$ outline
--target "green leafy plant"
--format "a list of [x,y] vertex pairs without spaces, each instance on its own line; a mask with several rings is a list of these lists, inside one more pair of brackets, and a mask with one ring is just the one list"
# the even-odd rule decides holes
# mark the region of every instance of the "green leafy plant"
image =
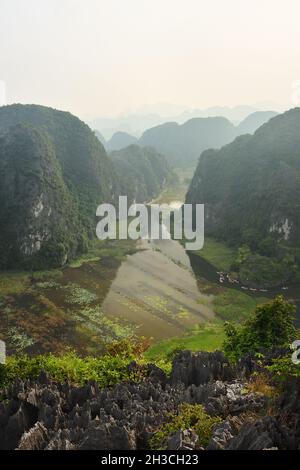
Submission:
[[99,357],[85,356],[87,357],[81,357],[74,352],[70,351],[59,356],[52,354],[39,355],[31,358],[27,355],[8,357],[6,364],[0,366],[0,389],[14,382],[17,378],[24,379],[36,379],[42,370],[46,372],[50,379],[60,382],[67,380],[71,381],[75,385],[81,385],[91,380],[96,381],[100,387],[110,387],[120,382],[128,380],[141,380],[142,375],[137,372],[129,372],[128,365],[134,360],[138,360],[140,354],[137,342],[132,341],[131,346],[128,341],[125,355],[124,350],[124,346],[120,347],[120,351],[109,352]]
[[281,296],[277,296],[274,300],[265,303],[256,307],[254,314],[241,326],[237,326],[230,323],[225,323],[224,329],[225,329],[226,338],[223,344],[223,348],[226,354],[232,359],[236,360],[244,355],[248,353],[257,353],[264,349],[268,350],[276,348],[286,348],[296,338],[295,317],[295,306],[291,303],[287,301]]
[[223,420],[217,416],[211,416],[206,413],[202,405],[197,404],[195,405],[185,403],[179,406],[178,414],[171,414],[168,421],[160,426],[150,441],[150,447],[153,449],[164,449],[166,445],[166,441],[169,436],[179,430],[192,429],[198,434],[198,444],[202,446],[206,446],[210,439],[213,427]]
[[298,364],[294,364],[291,359],[291,356],[288,357],[285,357],[273,359],[272,364],[273,365],[267,366],[267,369],[270,373],[274,382],[277,383],[281,383],[285,382],[288,378],[295,377],[300,378],[300,367]]

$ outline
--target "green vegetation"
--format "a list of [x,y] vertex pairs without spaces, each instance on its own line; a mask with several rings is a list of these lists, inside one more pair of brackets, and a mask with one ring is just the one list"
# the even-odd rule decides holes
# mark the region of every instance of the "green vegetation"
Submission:
[[178,414],[171,414],[167,422],[163,423],[150,440],[150,445],[152,449],[160,449],[164,450],[166,447],[166,440],[170,435],[179,430],[193,429],[196,433],[198,437],[197,445],[202,446],[206,446],[211,438],[213,427],[222,421],[222,418],[215,416],[211,416],[206,413],[202,405],[197,404],[195,405],[185,403],[179,406]]
[[294,364],[291,360],[291,354],[287,357],[281,357],[273,360],[271,365],[266,367],[267,371],[271,374],[272,380],[277,384],[281,384],[287,381],[289,378],[294,377],[300,378],[300,369],[299,364]]
[[5,269],[15,267],[35,270],[63,265],[68,260],[72,260],[80,253],[85,252],[95,231],[95,214],[97,206],[102,202],[112,202],[118,191],[119,183],[112,164],[108,158],[102,145],[87,125],[71,114],[40,106],[30,105],[13,105],[0,108],[0,131],[2,135],[0,146],[0,239],[1,247],[0,266]]
[[[122,240],[121,242],[118,240],[109,240],[101,241],[97,239],[93,239],[89,244],[88,251],[75,258],[69,265],[72,268],[80,268],[83,264],[88,263],[93,263],[98,261],[106,257],[110,257],[121,261],[125,259],[126,255],[134,254],[136,251],[136,244],[134,240]],[[117,225],[117,233],[118,231],[118,223]]]
[[291,342],[296,339],[295,314],[296,309],[294,305],[284,300],[282,296],[278,296],[273,300],[256,307],[254,314],[241,326],[237,326],[230,323],[225,324],[225,328],[226,338],[224,342],[223,348],[226,354],[231,358],[235,360],[249,353],[259,353],[263,350],[270,350],[274,348],[288,348]]
[[194,171],[194,167],[188,167],[184,168],[173,168],[174,173],[177,177],[172,180],[170,180],[167,186],[161,193],[153,202],[159,204],[170,204],[171,202],[178,201],[184,202],[188,186],[192,178]]
[[226,272],[230,271],[233,263],[234,263],[236,255],[236,249],[232,248],[221,242],[206,236],[203,248],[199,251],[194,252],[207,261],[212,265],[218,270]]
[[[31,357],[22,353],[23,349],[32,345],[33,341],[22,328],[10,328],[9,334],[16,351],[20,352],[20,356],[8,356],[6,365],[0,365],[0,388],[12,382],[18,377],[35,379],[42,370],[46,371],[50,378],[59,382],[69,379],[72,383],[80,385],[89,380],[96,380],[101,387],[112,386],[124,380],[141,380],[143,376],[143,366],[150,362],[155,364],[169,374],[174,355],[180,350],[205,351],[223,350],[228,357],[234,361],[247,354],[251,353],[258,358],[263,358],[266,351],[281,348],[288,349],[290,344],[297,336],[297,331],[294,325],[295,306],[279,296],[273,300],[256,307],[254,314],[241,326],[218,323],[199,325],[182,337],[170,339],[150,346],[150,340],[145,338],[137,338],[129,328],[122,328],[112,321],[101,316],[101,312],[94,314],[92,307],[83,309],[77,319],[77,328],[87,329],[101,323],[101,331],[109,339],[103,347],[102,354],[82,356],[70,350],[56,354],[48,353]],[[268,389],[270,377],[277,382],[292,376],[299,376],[299,367],[291,362],[291,356],[273,359],[273,364],[264,370],[270,375],[253,381],[248,385],[253,388]],[[180,414],[170,421],[172,426],[191,417],[192,409],[186,409],[186,415]],[[169,435],[170,428],[162,428],[155,438],[156,445],[162,445],[164,434]],[[127,366],[134,360],[141,366],[139,374],[129,374]],[[196,427],[185,425],[199,431],[202,424],[192,420]],[[204,438],[202,432],[200,439]]]
[[26,291],[30,286],[32,282],[41,283],[46,281],[49,282],[52,280],[58,279],[62,276],[62,272],[59,270],[51,270],[47,271],[35,271],[34,273],[19,271],[4,271],[0,272],[0,299],[7,295],[20,294]]
[[135,242],[131,240],[108,240],[104,241],[94,240],[91,244],[91,249],[69,266],[62,268],[48,271],[20,272],[7,271],[0,273],[0,338],[6,341],[8,354],[33,354],[50,352],[59,353],[65,351],[66,344],[80,353],[101,354],[108,341],[119,339],[132,335],[135,331],[134,325],[121,318],[108,317],[101,311],[101,306],[117,270],[125,256],[136,251]]
[[104,354],[98,357],[90,356],[81,357],[73,351],[69,351],[59,355],[50,354],[38,355],[34,357],[30,357],[26,355],[18,356],[11,356],[7,358],[6,364],[0,364],[0,389],[8,385],[16,380],[16,378],[25,379],[36,379],[42,371],[46,372],[50,379],[60,382],[68,380],[75,385],[82,385],[88,381],[96,381],[100,387],[110,387],[122,381],[131,380],[141,380],[143,373],[131,372],[128,371],[128,365],[133,361],[137,361],[143,364],[142,355],[144,351],[148,346],[148,341],[143,338],[139,339],[131,337],[120,341],[112,341],[107,347]]
[[16,351],[21,352],[25,349],[33,345],[34,342],[33,339],[28,336],[27,333],[20,328],[16,327],[15,327],[8,329],[8,336],[10,340],[10,342],[12,346]]
[[152,148],[148,147],[141,147],[137,145],[131,145],[127,147],[111,153],[110,157],[114,164],[120,180],[121,188],[121,193],[128,196],[129,200],[141,203],[150,201],[161,193],[162,189],[172,182],[177,179],[175,174],[171,170],[167,163],[165,157]]
[[24,272],[0,272],[0,298],[8,294],[17,294],[23,292],[29,285],[30,281],[30,277],[28,273]]
[[73,284],[70,284],[62,288],[67,289],[67,295],[66,300],[68,303],[81,305],[86,305],[97,300],[97,295],[87,290]]
[[239,291],[235,289],[226,288],[222,288],[221,292],[217,294],[214,298],[213,303],[215,314],[220,318],[225,321],[242,322],[248,319],[255,309],[257,305],[266,301],[266,299],[261,297],[254,297],[247,294]]
[[21,379],[36,379],[43,369],[51,379],[62,382],[67,379],[77,385],[82,385],[90,380],[96,381],[100,387],[112,386],[122,381],[129,380],[134,380],[135,376],[127,371],[127,367],[131,361],[136,357],[132,354],[124,358],[122,355],[114,356],[107,354],[96,358],[90,356],[80,357],[73,352],[70,352],[60,356],[49,354],[41,355],[30,358],[28,356],[14,357],[8,357],[6,365],[0,365],[0,389],[13,382],[17,377]]
[[186,202],[194,204],[199,203],[205,204],[206,211],[205,228],[207,236],[212,236],[235,248],[243,250],[243,257],[240,252],[234,261],[232,269],[239,272],[239,276],[243,283],[252,287],[277,287],[293,282],[298,282],[300,278],[300,221],[299,217],[300,197],[299,187],[300,171],[299,149],[300,145],[300,109],[294,109],[275,117],[258,129],[254,135],[246,135],[239,137],[232,143],[218,150],[208,150],[203,152],[186,197]]
[[145,359],[150,362],[156,362],[162,360],[169,361],[175,354],[179,350],[204,351],[213,351],[219,349],[222,345],[224,338],[225,338],[223,326],[221,323],[215,323],[211,324],[207,323],[208,324],[198,325],[185,335],[181,337],[175,337],[152,345],[144,354]]
[[[0,107],[0,227],[0,269],[22,269],[31,271],[59,267],[74,261],[79,255],[86,256],[95,238],[96,218],[96,208],[103,202],[118,205],[118,195],[127,195],[130,201],[144,202],[156,197],[170,181],[176,181],[176,175],[172,173],[164,157],[151,148],[142,148],[133,145],[113,154],[109,159],[103,146],[89,127],[77,118],[68,113],[36,105],[13,105]],[[92,258],[90,254],[88,259],[97,259],[97,254]]]
[[239,273],[240,280],[244,284],[256,287],[263,285],[265,287],[279,286],[287,283],[292,280],[296,281],[300,281],[300,276],[299,274],[295,256],[283,256],[279,258],[263,256],[258,254],[251,255],[245,259],[243,263],[240,264]]

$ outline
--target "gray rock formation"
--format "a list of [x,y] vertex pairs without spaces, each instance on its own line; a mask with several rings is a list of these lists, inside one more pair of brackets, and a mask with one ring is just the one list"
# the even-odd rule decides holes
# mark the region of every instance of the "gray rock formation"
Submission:
[[[99,389],[97,383],[90,382],[81,387],[76,387],[67,382],[59,383],[50,380],[43,371],[36,380],[19,380],[6,389],[1,391],[0,412],[0,449],[43,450],[101,449],[118,450],[148,448],[150,439],[155,431],[167,418],[170,413],[176,413],[180,403],[201,404],[210,415],[221,416],[223,421],[215,426],[207,448],[211,450],[226,449],[298,449],[300,445],[300,392],[299,379],[289,383],[285,394],[274,403],[272,416],[268,414],[267,398],[262,395],[245,392],[245,384],[239,369],[232,369],[221,353],[197,353],[182,352],[175,357],[171,376],[169,380],[161,369],[149,364],[145,369],[145,379],[139,383],[124,382],[111,389]],[[169,450],[199,449],[197,436],[192,429],[181,429],[169,436],[166,443]],[[129,368],[134,369],[137,365],[133,362]]]

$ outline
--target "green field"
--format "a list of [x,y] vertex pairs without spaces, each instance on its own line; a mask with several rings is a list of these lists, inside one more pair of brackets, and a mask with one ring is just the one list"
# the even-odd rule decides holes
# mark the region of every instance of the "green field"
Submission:
[[204,247],[200,250],[193,253],[198,255],[204,259],[212,265],[218,270],[222,271],[229,272],[232,264],[237,256],[236,249],[229,247],[223,243],[215,240],[211,238],[206,237],[204,243]]
[[188,187],[193,175],[194,171],[194,167],[188,167],[184,169],[180,168],[175,168],[174,171],[178,179],[174,184],[169,184],[153,202],[157,204],[168,204],[174,201],[182,201],[184,204],[186,194]]
[[224,321],[242,322],[249,318],[254,311],[257,305],[264,302],[269,300],[263,297],[255,297],[239,291],[235,289],[226,288],[222,288],[221,292],[216,295],[213,301],[213,308],[217,316]]
[[155,362],[167,360],[178,350],[205,351],[213,351],[219,349],[221,349],[224,338],[224,332],[222,323],[200,324],[182,337],[175,337],[152,345],[144,354],[145,359],[150,362]]

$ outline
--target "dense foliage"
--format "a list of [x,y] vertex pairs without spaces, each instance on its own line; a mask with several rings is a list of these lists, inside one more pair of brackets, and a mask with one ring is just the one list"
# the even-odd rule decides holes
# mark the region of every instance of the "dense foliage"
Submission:
[[0,143],[0,232],[2,249],[1,253],[0,266],[6,268],[21,266],[27,268],[35,269],[40,267],[61,265],[86,249],[88,242],[93,236],[96,224],[95,215],[97,206],[102,202],[112,202],[118,193],[118,180],[113,167],[102,145],[87,125],[71,114],[40,106],[28,105],[13,105],[0,108],[0,132],[3,136]]
[[42,371],[46,372],[50,379],[60,382],[67,380],[76,385],[82,385],[88,381],[92,380],[97,382],[100,387],[109,387],[126,380],[137,380],[142,378],[142,373],[132,371],[128,367],[131,362],[140,360],[142,354],[149,345],[148,341],[145,339],[128,338],[120,341],[113,341],[108,347],[104,354],[96,357],[92,356],[87,356],[81,357],[75,351],[70,351],[60,355],[49,354],[39,355],[32,357],[25,355],[8,357],[5,365],[0,364],[0,389],[9,384],[14,382],[16,378],[25,379],[36,379]]
[[122,188],[123,194],[127,194],[131,201],[142,202],[146,202],[158,195],[167,183],[176,180],[176,176],[170,169],[164,156],[160,154],[151,147],[141,147],[137,145],[131,145],[118,151],[114,151],[110,155],[118,173]]
[[201,446],[206,446],[211,438],[212,430],[214,426],[222,421],[221,417],[207,415],[202,405],[196,404],[194,405],[185,403],[179,406],[178,413],[170,416],[168,421],[162,424],[160,428],[155,433],[150,442],[151,448],[154,449],[162,449],[166,448],[166,439],[178,430],[193,429],[198,436],[198,440],[197,444]]
[[21,268],[34,270],[60,266],[73,259],[79,254],[86,252],[95,234],[97,206],[103,202],[117,205],[119,195],[128,195],[130,200],[146,201],[159,194],[171,173],[164,158],[151,149],[142,149],[132,146],[109,159],[100,141],[87,125],[71,114],[40,106],[30,105],[13,105],[0,108],[0,242],[1,246],[0,261],[0,269]]
[[238,138],[231,144],[218,151],[210,150],[203,152],[188,192],[185,202],[192,203],[204,203],[206,212],[205,227],[206,233],[243,249],[242,257],[238,258],[232,267],[233,270],[239,271],[241,282],[254,287],[267,287],[283,285],[288,282],[299,280],[300,250],[300,109],[295,109],[274,118],[257,130],[254,136],[247,135]]
[[296,339],[295,314],[296,309],[294,305],[284,300],[283,296],[278,296],[273,300],[257,306],[254,313],[243,325],[239,326],[229,323],[225,323],[225,331],[226,337],[223,347],[226,354],[233,359],[237,359],[249,353],[255,354],[266,350],[270,350],[278,348],[288,348],[292,341]]

